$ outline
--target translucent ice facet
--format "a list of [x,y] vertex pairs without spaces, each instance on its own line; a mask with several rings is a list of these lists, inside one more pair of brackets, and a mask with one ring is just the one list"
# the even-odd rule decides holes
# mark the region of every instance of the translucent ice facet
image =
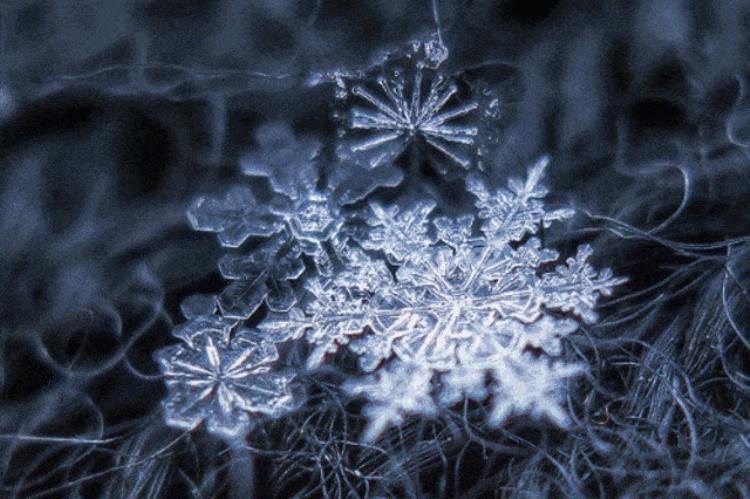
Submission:
[[242,437],[250,428],[259,415],[277,416],[293,408],[294,398],[289,386],[292,376],[287,373],[271,372],[271,365],[278,357],[274,344],[264,340],[256,332],[245,329],[236,332],[234,338],[230,340],[222,333],[212,328],[203,328],[200,333],[192,335],[190,343],[182,343],[162,349],[156,355],[168,392],[163,404],[166,422],[171,426],[191,430],[204,421],[209,432],[228,438]]

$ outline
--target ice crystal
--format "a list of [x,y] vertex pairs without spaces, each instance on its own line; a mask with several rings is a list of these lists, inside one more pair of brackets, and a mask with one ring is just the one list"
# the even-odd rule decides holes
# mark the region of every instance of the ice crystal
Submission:
[[421,45],[424,51],[425,58],[424,63],[426,66],[434,69],[440,66],[449,56],[449,51],[443,42],[440,36],[436,34],[435,35],[422,42],[417,42],[414,47],[416,51],[419,51]]
[[295,308],[287,313],[272,313],[260,324],[259,328],[275,339],[299,338],[304,335],[315,346],[306,364],[311,368],[319,366],[323,361],[326,354],[337,352],[340,345],[348,344],[350,336],[361,334],[363,326],[368,322],[371,311],[369,300],[376,290],[389,286],[393,279],[386,265],[381,261],[370,257],[360,250],[354,249],[346,256],[348,267],[329,278],[317,278],[309,280],[305,285],[307,292],[316,299],[308,302],[304,309]]
[[308,137],[296,138],[287,125],[270,124],[259,128],[256,138],[259,148],[242,161],[242,170],[247,176],[267,178],[272,191],[271,200],[258,199],[249,187],[233,187],[224,198],[199,197],[188,212],[191,224],[197,230],[216,232],[222,246],[239,249],[251,236],[265,239],[249,252],[241,250],[227,254],[219,265],[223,276],[234,281],[218,298],[224,316],[243,319],[251,316],[264,301],[274,310],[287,311],[295,302],[288,281],[298,277],[306,269],[300,255],[305,254],[313,258],[320,273],[329,273],[329,242],[335,244],[344,223],[343,207],[360,200],[378,187],[398,185],[402,178],[401,171],[386,166],[364,175],[355,168],[327,172],[326,181],[321,181],[321,170],[318,159],[321,144]]
[[501,245],[511,241],[518,241],[528,234],[535,234],[539,228],[548,228],[551,222],[565,219],[572,216],[573,212],[568,209],[545,211],[542,199],[547,195],[548,190],[539,182],[550,159],[545,156],[530,168],[526,180],[510,178],[507,189],[501,188],[493,192],[489,190],[481,178],[477,176],[470,176],[467,180],[467,188],[476,198],[476,205],[479,211],[479,217],[482,221],[481,229],[488,242]]
[[[465,97],[455,80],[431,68],[440,64],[428,64],[420,60],[405,66],[385,70],[375,78],[375,85],[362,82],[354,83],[349,91],[340,91],[339,95],[352,104],[347,113],[346,137],[338,149],[340,157],[352,160],[368,168],[373,168],[390,163],[402,154],[412,144],[418,141],[427,145],[430,150],[437,153],[435,165],[444,174],[448,169],[447,163],[467,170],[474,164],[480,147],[479,128],[471,118],[478,107],[478,103]],[[439,54],[433,51],[427,54],[440,58]]]
[[424,249],[430,245],[431,239],[428,234],[429,228],[429,215],[435,207],[434,201],[421,201],[406,209],[397,206],[385,207],[377,203],[370,203],[370,209],[372,214],[366,221],[372,228],[367,238],[360,243],[365,249],[383,251],[391,263],[400,264],[409,256]]
[[206,307],[204,302],[199,313],[194,315],[195,308],[182,306],[190,320],[175,330],[174,335],[183,342],[158,351],[155,356],[165,380],[168,392],[163,404],[165,420],[171,426],[191,431],[204,421],[209,432],[230,439],[244,435],[260,415],[276,417],[294,407],[295,399],[290,388],[291,374],[283,372],[271,372],[272,364],[279,358],[275,346],[256,331],[244,328],[232,332],[235,322],[215,315],[204,314]]
[[433,372],[422,367],[424,366],[395,363],[387,368],[383,369],[363,380],[349,382],[343,386],[343,390],[351,395],[366,397],[370,403],[365,409],[364,413],[369,421],[362,438],[365,441],[372,441],[384,431],[389,425],[400,425],[406,415],[418,413],[428,416],[435,414],[438,410],[431,394],[431,380],[433,376]]
[[298,278],[306,268],[300,257],[302,252],[300,245],[287,233],[281,233],[257,246],[249,253],[229,253],[221,259],[219,267],[223,276],[234,281],[220,294],[218,302],[223,314],[229,317],[243,319],[249,317],[265,301],[272,310],[288,310],[295,302],[296,298],[288,280]]
[[[545,364],[545,359],[561,355],[561,339],[578,329],[576,317],[586,322],[596,321],[595,302],[623,281],[607,270],[598,272],[587,262],[593,251],[587,245],[579,248],[577,255],[551,271],[545,269],[560,257],[557,252],[543,247],[536,234],[552,222],[572,216],[572,210],[545,211],[542,199],[547,192],[540,182],[547,160],[543,159],[529,169],[526,181],[511,178],[507,188],[492,192],[478,176],[469,181],[470,191],[475,194],[480,222],[466,214],[454,220],[434,215],[435,203],[421,201],[402,209],[371,204],[368,222],[373,229],[358,240],[371,256],[358,249],[340,276],[319,278],[309,285],[306,306],[293,308],[289,314],[271,316],[258,327],[274,334],[307,338],[314,346],[308,367],[318,366],[326,356],[345,344],[360,356],[361,369],[378,373],[374,378],[349,385],[349,393],[371,392],[378,383],[389,384],[397,373],[407,376],[400,367],[381,375],[382,369],[396,364],[439,375],[441,388],[436,400],[446,406],[464,397],[482,399],[491,392],[494,407],[489,423],[498,424],[513,413],[526,412],[563,424],[557,396],[561,382],[579,370],[564,364]],[[378,410],[380,402],[373,402],[371,432],[399,422],[403,412],[431,413],[433,407],[428,404]],[[395,269],[392,274],[382,261],[378,267],[378,254]]]
[[564,393],[562,381],[581,373],[583,369],[582,365],[550,361],[544,358],[538,358],[529,353],[524,353],[519,355],[503,357],[503,362],[496,363],[491,370],[495,382],[492,391],[492,405],[488,420],[489,425],[497,426],[503,423],[510,415],[527,413],[533,417],[543,417],[562,427],[567,426],[569,418],[561,406]]

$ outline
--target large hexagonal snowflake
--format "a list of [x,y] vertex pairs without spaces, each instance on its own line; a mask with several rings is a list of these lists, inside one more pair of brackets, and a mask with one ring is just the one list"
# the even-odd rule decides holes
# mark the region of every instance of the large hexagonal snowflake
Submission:
[[[493,399],[506,405],[492,414],[508,415],[531,408],[531,402],[522,402],[514,410],[508,385],[496,381],[489,392],[475,385],[489,374],[500,376],[513,364],[516,379],[523,379],[522,366],[534,366],[527,379],[531,380],[542,371],[549,373],[553,388],[577,369],[542,369],[543,363],[522,360],[532,352],[550,357],[560,355],[560,339],[578,329],[574,316],[591,323],[597,319],[594,308],[599,297],[608,294],[622,281],[607,270],[596,272],[587,261],[593,251],[586,245],[552,272],[542,270],[559,257],[557,252],[544,248],[535,235],[539,228],[572,215],[570,210],[545,211],[542,201],[547,192],[540,182],[547,162],[546,157],[529,169],[527,181],[511,180],[507,188],[491,192],[479,178],[471,178],[469,188],[476,195],[481,223],[477,232],[472,215],[453,220],[443,217],[432,218],[432,230],[428,227],[434,204],[427,201],[402,210],[371,205],[372,213],[368,221],[373,228],[361,242],[364,249],[380,252],[396,270],[393,276],[387,269],[378,280],[360,270],[373,268],[376,258],[365,259],[359,251],[356,261],[347,262],[346,278],[325,279],[309,289],[308,304],[285,315],[271,316],[258,327],[279,336],[300,337],[303,333],[316,347],[308,365],[314,368],[341,345],[348,344],[360,357],[360,366],[368,372],[396,362],[414,368],[398,369],[392,372],[435,372],[441,402],[447,403],[461,396],[494,393]],[[557,399],[543,396],[555,390],[542,383],[535,384],[542,392],[541,399],[553,404],[534,413],[547,416],[559,423],[564,420],[553,407]],[[494,415],[490,422],[499,424],[504,418]],[[387,426],[379,418],[377,428]]]

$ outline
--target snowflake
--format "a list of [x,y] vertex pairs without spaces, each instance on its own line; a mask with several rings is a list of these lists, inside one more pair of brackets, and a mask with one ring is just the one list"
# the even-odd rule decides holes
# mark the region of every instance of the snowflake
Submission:
[[293,408],[296,401],[290,388],[291,375],[283,372],[271,372],[272,365],[278,358],[275,345],[265,339],[255,331],[248,329],[237,329],[230,340],[228,320],[215,316],[194,317],[186,324],[176,329],[175,334],[183,343],[167,347],[157,352],[155,356],[165,380],[168,392],[163,404],[165,419],[168,425],[190,431],[205,421],[208,432],[227,438],[240,437],[248,432],[258,415],[277,417]]
[[437,411],[431,392],[431,380],[434,373],[419,366],[400,363],[395,363],[363,380],[352,381],[343,386],[344,391],[354,396],[363,395],[370,401],[364,412],[369,421],[362,438],[366,442],[374,441],[388,426],[401,424],[407,414],[419,413],[426,416],[434,415]]
[[[588,322],[596,321],[594,307],[599,296],[610,294],[613,287],[623,281],[614,278],[609,270],[598,273],[586,262],[592,251],[588,246],[581,247],[576,258],[571,259],[551,273],[539,273],[540,266],[558,259],[557,252],[541,247],[540,239],[529,236],[548,223],[540,198],[547,191],[538,185],[545,162],[530,167],[528,182],[510,181],[510,191],[500,191],[494,196],[480,198],[477,203],[485,237],[471,238],[472,217],[464,216],[454,221],[439,217],[434,219],[438,241],[428,246],[424,231],[412,229],[418,248],[403,252],[404,241],[393,236],[385,239],[375,232],[362,243],[364,247],[382,250],[392,262],[406,258],[396,272],[397,284],[380,291],[374,301],[380,307],[370,312],[369,326],[375,334],[359,339],[355,345],[359,352],[382,352],[383,360],[394,354],[405,361],[426,363],[437,369],[452,369],[457,365],[456,348],[463,343],[471,343],[487,336],[486,330],[497,331],[511,319],[523,324],[536,324],[537,331],[551,324],[546,309],[572,312]],[[570,214],[569,209],[551,212],[551,220],[558,220]],[[524,236],[528,238],[519,245],[509,245],[508,241],[519,242]],[[389,226],[399,228],[401,221],[395,220]],[[570,334],[570,324],[559,329]],[[560,346],[550,346],[556,353]],[[532,339],[536,334],[523,334]],[[493,206],[491,212],[484,206]]]
[[310,138],[297,139],[287,125],[269,124],[260,128],[257,133],[258,150],[246,156],[242,162],[242,170],[246,175],[267,178],[272,191],[271,200],[258,199],[249,187],[233,187],[223,199],[199,197],[188,212],[191,225],[197,230],[216,232],[222,246],[239,249],[250,237],[261,237],[265,240],[249,252],[241,250],[225,255],[219,266],[223,276],[234,281],[219,297],[219,305],[224,316],[246,320],[265,301],[273,310],[286,311],[296,302],[288,281],[299,277],[305,269],[301,254],[312,256],[319,273],[330,273],[330,243],[338,246],[345,218],[341,211],[344,206],[359,201],[378,187],[398,185],[404,175],[393,167],[383,167],[364,175],[355,168],[328,172],[326,184],[321,188],[318,158],[321,144]]
[[469,122],[478,106],[477,102],[462,99],[458,84],[454,80],[431,69],[421,60],[407,69],[399,67],[376,77],[377,90],[361,83],[353,85],[350,92],[340,92],[341,96],[355,101],[348,113],[347,129],[344,133],[347,137],[338,149],[340,157],[347,160],[351,159],[367,168],[374,168],[393,162],[412,144],[418,139],[440,155],[435,164],[443,174],[447,172],[446,162],[464,169],[471,168],[480,149],[479,138],[480,128]]
[[[585,245],[579,248],[577,255],[551,271],[543,270],[560,257],[557,252],[544,248],[535,234],[551,222],[572,216],[571,210],[545,211],[542,200],[547,191],[540,183],[547,160],[543,160],[529,168],[527,181],[511,179],[507,188],[491,192],[479,178],[472,178],[469,186],[477,198],[479,234],[474,231],[475,219],[467,214],[454,220],[444,217],[431,218],[435,203],[420,203],[403,210],[370,204],[372,230],[358,241],[365,250],[380,253],[396,272],[381,271],[379,280],[359,271],[359,267],[375,268],[374,257],[345,269],[346,278],[320,278],[307,288],[309,297],[305,307],[295,307],[288,316],[276,316],[258,326],[283,336],[283,332],[298,338],[304,334],[314,347],[309,367],[320,365],[326,353],[333,353],[343,344],[359,355],[362,370],[380,372],[379,366],[399,363],[440,375],[443,389],[437,399],[446,406],[462,397],[480,398],[488,393],[483,381],[490,376],[496,408],[511,404],[510,409],[494,409],[493,424],[514,413],[528,411],[560,423],[564,421],[551,407],[541,405],[541,398],[554,402],[554,386],[577,370],[566,371],[564,367],[544,369],[527,357],[527,350],[539,350],[545,357],[561,355],[561,339],[579,328],[574,316],[591,323],[597,319],[594,309],[600,296],[607,295],[624,280],[614,277],[609,269],[597,273],[588,262],[593,250]],[[528,366],[529,393],[537,393],[540,400],[522,399],[514,406],[514,393],[527,388],[522,382],[514,386],[507,380],[525,379],[523,373],[510,378],[510,365],[519,373]],[[552,386],[545,387],[537,374],[546,372]],[[372,386],[372,378],[364,386]]]
[[507,356],[494,365],[491,372],[494,380],[492,392],[493,397],[491,411],[488,417],[488,425],[498,426],[506,421],[512,415],[525,413],[537,418],[545,417],[560,427],[567,427],[569,418],[561,406],[562,399],[564,395],[563,382],[567,379],[582,373],[584,369],[582,365],[559,362],[552,362],[544,358],[536,358],[529,353]]

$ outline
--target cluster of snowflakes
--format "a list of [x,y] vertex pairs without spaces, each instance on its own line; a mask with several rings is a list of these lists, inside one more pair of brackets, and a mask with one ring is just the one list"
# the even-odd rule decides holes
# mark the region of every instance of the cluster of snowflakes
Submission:
[[[214,232],[229,252],[219,264],[222,275],[233,282],[218,296],[194,296],[182,304],[186,322],[173,332],[179,343],[156,354],[169,391],[164,404],[167,424],[190,430],[204,422],[210,432],[232,439],[245,434],[260,417],[278,417],[303,403],[292,370],[278,369],[277,343],[303,340],[311,346],[305,369],[314,370],[344,347],[357,354],[363,375],[342,385],[343,393],[367,398],[365,440],[372,440],[410,414],[429,416],[468,399],[487,404],[489,425],[499,425],[516,413],[546,418],[563,427],[568,420],[561,404],[566,379],[581,372],[581,366],[561,361],[561,339],[577,330],[580,321],[595,322],[595,302],[623,281],[607,270],[596,272],[588,262],[592,249],[586,246],[553,269],[559,253],[543,247],[537,234],[551,223],[572,216],[572,210],[545,210],[542,199],[548,194],[541,181],[548,160],[544,158],[529,168],[526,180],[510,179],[507,188],[492,190],[478,173],[466,176],[465,185],[475,200],[476,216],[442,217],[434,200],[412,199],[385,205],[369,200],[377,189],[396,187],[405,175],[393,162],[418,140],[459,168],[479,167],[480,129],[470,123],[477,104],[457,101],[457,84],[440,75],[426,83],[425,71],[435,71],[447,54],[431,42],[415,46],[415,53],[424,47],[426,57],[414,64],[411,89],[407,94],[403,70],[376,79],[380,94],[360,83],[348,88],[340,74],[336,79],[341,97],[356,98],[370,107],[352,106],[347,130],[339,139],[339,161],[324,169],[319,141],[295,137],[288,126],[273,123],[258,129],[256,150],[241,161],[244,174],[267,179],[270,195],[260,196],[249,187],[235,187],[223,198],[200,197],[188,212],[194,229]],[[242,325],[258,313],[264,317],[253,330]]]

